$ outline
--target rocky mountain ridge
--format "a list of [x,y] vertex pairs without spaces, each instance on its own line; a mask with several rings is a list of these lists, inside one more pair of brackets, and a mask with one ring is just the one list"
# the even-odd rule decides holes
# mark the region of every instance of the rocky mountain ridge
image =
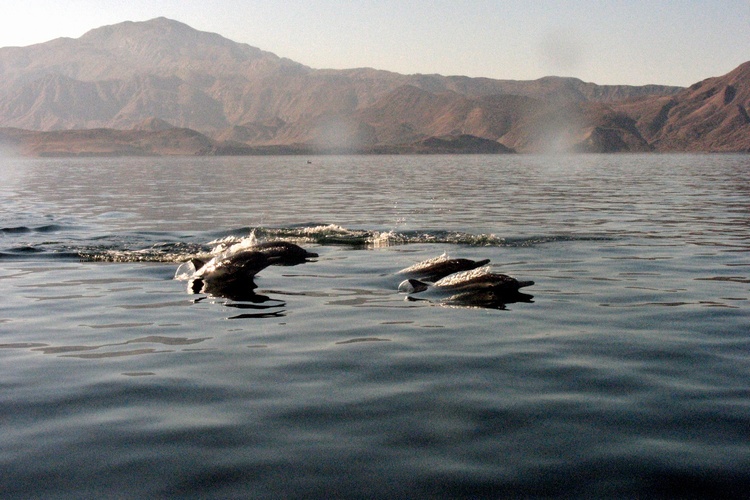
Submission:
[[[185,154],[218,154],[266,151],[426,152],[459,150],[488,152],[591,151],[750,151],[750,62],[722,77],[710,78],[685,89],[665,86],[610,86],[583,82],[574,78],[547,77],[532,81],[519,81],[434,75],[405,75],[374,69],[318,70],[215,34],[198,31],[177,21],[161,18],[143,22],[127,22],[95,29],[76,39],[63,38],[27,47],[0,47],[0,123],[6,143],[23,140],[23,150],[43,154],[45,140],[59,145],[52,131],[96,129],[100,153],[105,136],[100,129],[120,129],[118,140],[138,143],[147,132],[169,137],[191,128],[206,141],[175,141],[186,146]],[[111,154],[169,154],[177,149],[151,146],[108,149]],[[84,134],[69,134],[68,139],[80,138],[80,147],[93,147]],[[20,134],[14,128],[38,132]],[[497,149],[481,141],[497,142]]]

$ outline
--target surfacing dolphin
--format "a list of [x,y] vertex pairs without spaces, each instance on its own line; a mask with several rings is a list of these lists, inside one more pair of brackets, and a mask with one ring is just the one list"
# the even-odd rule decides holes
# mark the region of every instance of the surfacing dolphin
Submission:
[[401,270],[397,273],[415,278],[434,282],[452,274],[463,271],[468,271],[488,264],[491,260],[487,259],[476,261],[460,258],[456,259],[448,257],[445,253],[437,257],[423,261]]
[[452,274],[431,284],[415,279],[409,279],[402,281],[398,288],[399,292],[410,294],[408,298],[412,300],[418,300],[411,295],[427,291],[427,297],[433,297],[442,304],[455,305],[500,308],[504,308],[505,304],[517,302],[530,302],[533,296],[519,292],[520,288],[527,287],[533,285],[534,281],[520,281],[508,275],[491,272],[489,265],[478,268]]
[[280,265],[287,266],[301,264],[318,255],[295,244],[284,241],[270,241],[250,244],[243,242],[234,245],[206,261],[197,258],[193,258],[179,266],[174,278],[190,281],[189,289],[195,293],[201,292],[225,296],[229,294],[236,296],[239,291],[250,291],[256,288],[254,277],[262,270],[271,265]]
[[307,262],[309,258],[317,258],[319,254],[310,252],[295,244],[281,240],[273,240],[256,244],[251,248],[263,254],[271,260],[271,265],[290,266]]
[[491,272],[489,265],[480,268],[456,273],[443,278],[430,285],[415,279],[404,280],[399,286],[399,292],[418,293],[431,288],[439,291],[452,293],[490,290],[505,293],[516,292],[521,288],[533,285],[534,281],[520,281],[508,275]]

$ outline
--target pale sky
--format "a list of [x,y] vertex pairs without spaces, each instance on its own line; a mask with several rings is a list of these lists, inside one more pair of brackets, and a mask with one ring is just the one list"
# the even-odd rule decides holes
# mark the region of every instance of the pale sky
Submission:
[[315,68],[343,68],[370,67],[406,74],[420,73],[525,80],[551,75],[574,76],[596,84],[662,84],[687,86],[705,78],[722,75],[750,59],[750,0],[399,0],[0,0],[0,47],[32,45],[63,36],[77,38],[91,29],[124,21],[142,21],[162,16],[265,50]]

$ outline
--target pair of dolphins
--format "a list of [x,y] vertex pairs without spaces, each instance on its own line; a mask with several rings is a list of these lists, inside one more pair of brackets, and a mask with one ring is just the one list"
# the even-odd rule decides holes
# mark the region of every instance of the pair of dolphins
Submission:
[[274,241],[258,242],[252,238],[229,247],[209,260],[193,258],[179,266],[175,274],[175,279],[189,280],[190,284],[189,289],[194,293],[201,293],[229,297],[242,297],[256,288],[253,278],[260,271],[271,265],[290,266],[308,262],[308,259],[318,257],[316,253],[310,252],[295,244],[278,240]]
[[[534,285],[534,281],[520,281],[507,275],[490,272],[489,259],[476,261],[468,259],[453,259],[444,254],[401,270],[396,274],[408,277],[399,284],[399,291],[409,295],[427,291],[438,296],[443,303],[465,305],[501,305],[512,302],[530,301],[531,296],[519,293],[520,288]],[[192,292],[225,296],[248,287],[255,288],[253,279],[256,274],[270,265],[290,266],[308,262],[319,255],[290,242],[280,240],[257,242],[253,240],[235,244],[207,261],[195,258],[179,266],[174,278],[190,280]]]
[[530,302],[532,296],[518,292],[520,288],[533,285],[534,281],[520,281],[508,275],[490,272],[489,259],[476,261],[462,258],[455,259],[444,255],[423,261],[398,272],[398,274],[411,277],[399,283],[399,292],[406,293],[411,300],[419,300],[410,295],[427,291],[428,295],[435,295],[442,304],[452,305],[503,308],[505,304],[516,302]]

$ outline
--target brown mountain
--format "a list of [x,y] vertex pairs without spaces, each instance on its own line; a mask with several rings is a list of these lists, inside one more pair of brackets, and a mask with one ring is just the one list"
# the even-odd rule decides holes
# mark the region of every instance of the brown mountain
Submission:
[[[32,46],[0,48],[0,126],[41,131],[96,129],[96,133],[75,135],[75,142],[101,154],[170,154],[182,143],[186,154],[212,154],[285,151],[474,151],[549,151],[747,150],[747,113],[750,78],[746,64],[724,77],[710,79],[686,89],[662,86],[602,86],[572,78],[547,77],[532,81],[519,81],[434,75],[405,75],[365,68],[346,70],[317,70],[261,50],[163,18],[142,22],[127,22],[95,29],[76,39],[63,38]],[[31,135],[5,130],[6,143],[24,137],[25,150],[42,154],[64,149],[57,135],[43,134]],[[150,133],[160,138],[150,145],[141,136]],[[107,149],[103,145],[108,139],[119,146]],[[499,149],[478,140],[500,143]],[[42,148],[43,140],[58,146]]]
[[724,76],[706,79],[672,96],[638,100],[620,104],[618,109],[634,119],[643,136],[657,151],[741,151],[750,152],[750,62],[746,62]]

